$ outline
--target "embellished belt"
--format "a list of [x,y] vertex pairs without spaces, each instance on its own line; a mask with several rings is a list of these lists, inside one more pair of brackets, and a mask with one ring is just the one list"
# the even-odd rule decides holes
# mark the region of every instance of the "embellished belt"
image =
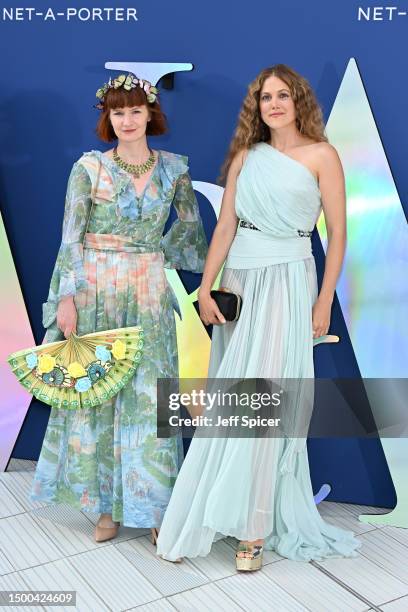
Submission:
[[239,226],[254,230],[261,231],[256,226],[249,222],[242,219],[240,219],[239,224]]
[[[245,220],[241,219],[240,220],[238,226],[259,231],[261,231],[261,230],[251,223]],[[297,231],[298,235],[301,237],[311,237],[312,235],[312,231],[298,230]]]

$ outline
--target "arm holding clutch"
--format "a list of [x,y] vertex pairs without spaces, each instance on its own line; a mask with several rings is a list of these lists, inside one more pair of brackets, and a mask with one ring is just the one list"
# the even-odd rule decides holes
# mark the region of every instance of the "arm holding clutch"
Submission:
[[236,155],[231,164],[229,169],[219,217],[210,245],[204,269],[202,281],[198,294],[198,298],[200,310],[200,317],[205,325],[214,324],[224,324],[226,321],[213,298],[211,297],[210,292],[220,270],[225,261],[237,230],[238,218],[235,211],[236,182],[246,154],[244,150]]

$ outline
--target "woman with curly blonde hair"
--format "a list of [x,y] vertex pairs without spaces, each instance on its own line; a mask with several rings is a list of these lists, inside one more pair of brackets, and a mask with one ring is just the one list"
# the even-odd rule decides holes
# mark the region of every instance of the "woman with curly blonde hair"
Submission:
[[[344,176],[338,154],[325,137],[321,110],[308,82],[288,66],[280,64],[262,71],[249,87],[223,170],[226,185],[220,214],[207,257],[199,293],[200,316],[205,324],[214,324],[208,378],[215,379],[293,380],[285,386],[288,397],[281,411],[282,430],[271,432],[273,427],[259,429],[251,438],[234,431],[232,426],[210,438],[198,427],[179,475],[164,517],[158,540],[158,553],[168,560],[207,555],[214,540],[230,535],[240,540],[236,556],[237,570],[253,570],[261,568],[263,548],[273,550],[287,558],[306,561],[339,556],[354,557],[360,544],[352,533],[323,522],[314,502],[307,457],[306,438],[313,398],[313,344],[323,340],[329,329],[332,302],[345,251],[346,229]],[[328,234],[328,247],[323,280],[319,294],[310,237],[323,208]],[[243,298],[239,319],[227,322],[210,291],[225,261],[220,285]],[[221,414],[226,407],[217,406]]]

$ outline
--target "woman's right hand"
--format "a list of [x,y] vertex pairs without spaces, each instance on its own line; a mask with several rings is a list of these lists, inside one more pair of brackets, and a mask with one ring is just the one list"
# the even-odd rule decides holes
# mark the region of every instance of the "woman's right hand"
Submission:
[[218,325],[226,323],[226,320],[219,309],[215,301],[211,296],[209,292],[204,292],[200,291],[198,295],[198,299],[200,312],[200,317],[205,325],[216,324]]
[[57,326],[63,333],[66,339],[72,332],[76,333],[77,319],[77,311],[74,302],[73,296],[67,296],[60,299],[57,309]]

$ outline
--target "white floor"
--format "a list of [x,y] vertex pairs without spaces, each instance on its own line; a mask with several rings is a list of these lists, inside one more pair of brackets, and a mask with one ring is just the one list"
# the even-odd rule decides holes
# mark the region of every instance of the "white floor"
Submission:
[[[383,610],[387,612],[408,612],[408,530],[363,524],[356,519],[359,513],[379,513],[379,509],[325,502],[318,507],[326,519],[356,532],[363,542],[361,554],[357,559],[338,559],[309,564],[289,561],[269,552],[264,553],[264,569],[252,574],[236,573],[234,559],[236,541],[230,538],[216,542],[209,557],[173,564],[157,558],[147,530],[121,528],[119,538],[99,545],[93,541],[93,529],[97,516],[74,510],[67,506],[33,503],[26,499],[36,463],[30,461],[12,460],[7,472],[0,474],[0,590],[75,590],[77,594],[77,607],[50,607],[45,609],[92,612],[134,610],[141,612],[164,612],[178,610],[183,612],[256,610],[260,612],[358,612],[368,610]],[[44,609],[40,607],[1,607],[12,612]]]

